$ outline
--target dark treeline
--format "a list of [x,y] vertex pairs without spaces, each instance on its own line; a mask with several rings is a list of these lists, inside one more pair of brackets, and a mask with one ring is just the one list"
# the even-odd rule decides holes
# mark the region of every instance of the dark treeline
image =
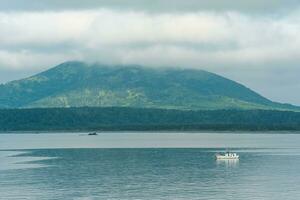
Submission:
[[255,131],[264,130],[300,130],[300,113],[296,112],[264,110],[222,110],[200,111],[186,111],[159,109],[129,108],[119,108],[115,107],[109,108],[97,108],[85,107],[83,108],[55,108],[33,109],[4,109],[0,110],[0,131],[4,132],[9,131],[78,131],[101,130],[137,130],[135,131],[150,130],[154,131],[157,130],[184,130],[188,131],[199,130],[220,130],[224,131],[237,130],[251,130]]

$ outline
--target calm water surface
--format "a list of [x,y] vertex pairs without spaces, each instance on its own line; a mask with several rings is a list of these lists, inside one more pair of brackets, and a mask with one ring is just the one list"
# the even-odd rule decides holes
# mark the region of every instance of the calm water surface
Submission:
[[[88,200],[93,199],[135,199],[144,200],[163,199],[167,200],[192,199],[265,200],[300,199],[300,135],[294,134],[259,134],[177,133],[103,133],[96,136],[88,136],[83,133],[72,134],[0,134],[0,200],[21,199],[53,200],[78,199]],[[239,162],[217,161],[213,158],[215,153],[223,150],[228,147],[239,153],[241,158]]]

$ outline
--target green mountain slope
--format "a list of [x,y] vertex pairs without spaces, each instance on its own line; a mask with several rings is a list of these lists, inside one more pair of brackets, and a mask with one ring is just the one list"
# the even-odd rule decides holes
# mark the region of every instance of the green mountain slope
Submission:
[[0,108],[48,107],[71,107],[94,106],[106,107],[110,106],[129,107],[164,108],[183,109],[226,109],[230,108],[239,109],[280,109],[293,110],[298,108],[290,105],[275,103],[269,100],[240,84],[215,74],[200,70],[180,69],[163,69],[145,68],[138,66],[108,66],[97,64],[90,65],[82,62],[66,62],[44,72],[28,78],[0,85]]

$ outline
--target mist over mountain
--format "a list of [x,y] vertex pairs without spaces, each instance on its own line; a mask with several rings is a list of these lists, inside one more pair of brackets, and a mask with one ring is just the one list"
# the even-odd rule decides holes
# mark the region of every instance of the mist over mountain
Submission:
[[63,63],[55,67],[31,77],[15,81],[0,85],[0,108],[22,108],[45,107],[83,107],[87,106],[94,107],[130,107],[153,108],[195,110],[208,109],[268,109],[291,110],[297,110],[298,108],[291,105],[276,103],[262,96],[248,88],[238,83],[213,73],[201,70],[170,68],[159,69],[133,65],[123,66],[111,66],[99,64],[90,64],[72,61]]

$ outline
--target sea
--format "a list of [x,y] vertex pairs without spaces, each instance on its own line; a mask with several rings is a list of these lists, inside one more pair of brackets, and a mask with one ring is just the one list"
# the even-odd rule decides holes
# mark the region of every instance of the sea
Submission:
[[[86,133],[6,133],[0,134],[0,199],[7,200],[122,200],[241,200],[300,200],[300,134],[291,132],[258,132],[211,133],[197,132],[186,133],[180,132],[102,132],[95,136],[90,136]],[[215,160],[215,153],[226,151],[226,148],[241,155],[239,160]]]

